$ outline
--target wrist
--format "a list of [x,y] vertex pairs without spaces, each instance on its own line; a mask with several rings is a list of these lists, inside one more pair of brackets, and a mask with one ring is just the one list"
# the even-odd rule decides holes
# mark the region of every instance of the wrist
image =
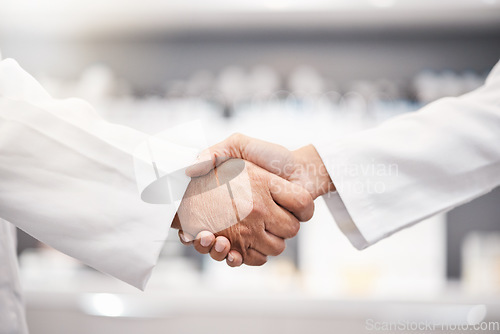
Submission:
[[313,145],[307,145],[292,152],[299,166],[298,168],[303,187],[310,192],[313,199],[332,191],[335,191],[335,187],[319,154]]

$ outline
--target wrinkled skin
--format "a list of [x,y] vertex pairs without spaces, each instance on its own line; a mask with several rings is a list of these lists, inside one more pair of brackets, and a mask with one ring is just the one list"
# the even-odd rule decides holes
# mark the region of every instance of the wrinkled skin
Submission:
[[324,194],[336,190],[325,167],[321,159],[313,146],[309,145],[294,151],[289,150],[283,146],[249,137],[238,133],[232,135],[225,140],[217,144],[202,152],[199,159],[201,162],[187,169],[187,175],[193,177],[206,174],[214,167],[232,158],[237,158],[252,162],[268,171],[302,187],[308,191],[314,199]]
[[[291,151],[282,146],[245,136],[241,134],[234,134],[225,140],[213,146],[201,153],[196,164],[186,170],[187,175],[193,177],[204,175],[229,159],[236,158],[247,160],[307,190],[313,199],[336,189],[318,153],[312,145],[305,146],[295,151]],[[223,236],[216,237],[210,232],[204,231],[199,234],[194,242],[186,240],[184,232],[179,230],[179,236],[182,243],[186,245],[193,244],[195,249],[202,254],[210,253],[211,257],[218,261],[227,257],[226,261],[229,266],[235,267],[241,265],[243,261],[241,254],[234,250],[230,250],[231,245],[228,239]],[[308,212],[292,212],[301,221],[309,220]],[[202,246],[198,240],[204,240],[207,246]]]
[[229,181],[233,200],[226,184],[218,185],[218,180],[224,180],[224,175],[233,175],[235,166],[241,166],[242,160],[232,159],[220,165],[214,170],[203,176],[192,179],[178,211],[177,220],[178,227],[188,234],[194,236],[203,231],[211,232],[217,237],[224,237],[229,240],[231,249],[240,253],[246,265],[261,265],[267,261],[267,256],[277,256],[285,249],[285,239],[295,237],[300,227],[299,221],[293,213],[306,220],[312,216],[314,205],[311,195],[301,187],[287,181],[245,160],[243,171]]

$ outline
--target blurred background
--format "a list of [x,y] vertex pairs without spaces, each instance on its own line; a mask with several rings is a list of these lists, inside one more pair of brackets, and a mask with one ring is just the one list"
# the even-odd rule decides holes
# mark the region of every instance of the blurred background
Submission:
[[[191,120],[202,119],[208,143],[216,143],[235,131],[278,143],[292,149],[314,142],[331,140],[374,126],[391,117],[413,111],[443,96],[457,96],[479,87],[500,57],[500,0],[288,0],[239,2],[224,0],[200,1],[114,0],[101,1],[25,0],[1,0],[0,5],[0,58],[14,58],[39,80],[54,97],[61,98],[77,96],[89,100],[105,118],[152,134]],[[284,254],[260,268],[229,268],[182,246],[173,230],[147,289],[144,293],[84,266],[19,232],[19,254],[30,328],[32,334],[59,333],[174,333],[213,332],[222,333],[329,332],[370,333],[369,321],[431,321],[451,325],[500,321],[500,188],[491,193],[444,215],[434,217],[360,252],[355,250],[341,233],[320,198],[314,218],[303,225],[298,237],[290,241]],[[484,331],[500,333],[498,326]]]

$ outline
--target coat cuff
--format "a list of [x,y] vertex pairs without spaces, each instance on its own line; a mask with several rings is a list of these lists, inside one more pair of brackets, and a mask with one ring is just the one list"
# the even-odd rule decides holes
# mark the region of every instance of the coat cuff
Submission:
[[332,163],[331,155],[337,155],[338,157],[337,151],[331,143],[320,143],[313,143],[313,144],[321,158],[337,190],[329,193],[322,196],[329,210],[342,233],[346,236],[353,246],[359,250],[366,248],[376,242],[379,239],[373,240],[369,240],[362,232],[362,230],[349,210],[342,197],[343,193],[342,175],[339,176],[335,171],[335,164]]
[[348,239],[354,247],[360,250],[370,246],[370,244],[364,237],[354,222],[338,192],[334,191],[326,194],[322,196],[326,204],[339,228],[342,232]]

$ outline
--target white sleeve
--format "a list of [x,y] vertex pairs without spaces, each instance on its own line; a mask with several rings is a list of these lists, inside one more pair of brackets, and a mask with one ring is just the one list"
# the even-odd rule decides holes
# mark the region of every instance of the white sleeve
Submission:
[[[137,287],[143,289],[157,260],[177,208],[175,202],[168,204],[150,204],[142,201],[136,178],[137,171],[134,166],[134,150],[149,139],[144,134],[129,128],[105,122],[86,102],[77,99],[57,100],[50,97],[35,79],[28,74],[13,60],[5,60],[0,63],[0,216],[45,243],[91,266]],[[161,149],[162,160],[170,160],[172,166],[164,166],[166,171],[187,167],[194,159],[200,148],[190,147],[182,148],[182,137],[178,143],[170,143]],[[189,178],[178,177],[174,198],[181,199],[189,182]],[[143,170],[152,166],[153,161],[136,163]]]
[[447,211],[482,195],[500,185],[500,61],[490,74],[484,86],[472,92],[457,98],[444,98],[424,107],[418,112],[394,118],[373,129],[354,134],[332,143],[315,145],[336,187],[336,191],[323,196],[337,223],[356,248],[362,249],[400,230],[438,213]]

